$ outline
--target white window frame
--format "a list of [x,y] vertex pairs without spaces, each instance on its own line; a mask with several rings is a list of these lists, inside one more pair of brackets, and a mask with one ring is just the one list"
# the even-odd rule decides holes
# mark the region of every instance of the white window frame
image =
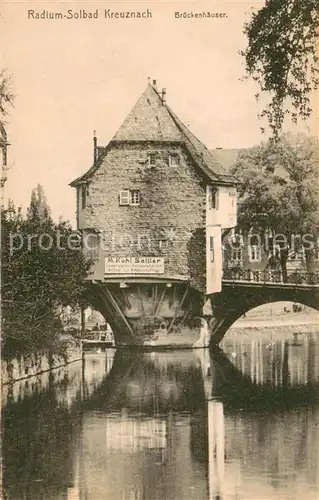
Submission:
[[[169,166],[175,167],[180,165],[180,156],[176,153],[170,153],[169,156]],[[174,158],[174,162],[173,160]],[[176,163],[175,161],[176,159]]]
[[232,248],[231,260],[234,262],[242,262],[243,260],[243,251],[242,247],[237,247],[239,248]]
[[130,198],[130,194],[129,190],[121,190],[119,194],[119,203],[122,207],[123,206],[131,204],[129,202]]
[[249,248],[249,262],[261,262],[261,247],[258,245],[250,245]]
[[136,189],[131,189],[133,190],[124,190],[120,191],[119,196],[119,205],[122,206],[139,206],[140,204],[140,190]]

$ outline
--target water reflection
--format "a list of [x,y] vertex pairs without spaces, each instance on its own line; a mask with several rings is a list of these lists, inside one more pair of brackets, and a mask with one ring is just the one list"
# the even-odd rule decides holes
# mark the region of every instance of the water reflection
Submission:
[[100,353],[86,353],[84,362],[75,363],[61,371],[33,379],[25,386],[25,382],[6,389],[3,412],[4,432],[3,436],[4,498],[12,500],[105,500],[206,500],[218,499],[229,500],[316,499],[319,493],[318,451],[319,447],[319,340],[317,336],[299,337],[297,342],[269,342],[225,339],[222,350],[211,357],[207,350],[150,353],[108,350]]

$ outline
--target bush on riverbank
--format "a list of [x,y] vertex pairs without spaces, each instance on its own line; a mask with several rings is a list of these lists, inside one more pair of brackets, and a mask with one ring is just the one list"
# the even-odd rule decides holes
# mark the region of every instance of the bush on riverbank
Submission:
[[[84,280],[91,264],[83,257],[79,237],[67,222],[61,220],[57,223],[52,220],[42,189],[38,186],[37,190],[34,190],[28,212],[26,216],[11,203],[1,214],[2,224],[2,244],[1,248],[2,268],[2,355],[5,360],[24,353],[50,351],[55,353],[61,349],[60,337],[62,330],[61,313],[66,305],[76,306],[83,300]],[[80,245],[68,245],[71,238],[78,239]]]

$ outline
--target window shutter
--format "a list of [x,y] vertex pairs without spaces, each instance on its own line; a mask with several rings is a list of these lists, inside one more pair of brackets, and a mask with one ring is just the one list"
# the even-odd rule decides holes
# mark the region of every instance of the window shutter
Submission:
[[123,190],[125,191],[120,191],[119,198],[119,204],[122,205],[129,205],[130,200],[129,199],[129,191],[127,190]]

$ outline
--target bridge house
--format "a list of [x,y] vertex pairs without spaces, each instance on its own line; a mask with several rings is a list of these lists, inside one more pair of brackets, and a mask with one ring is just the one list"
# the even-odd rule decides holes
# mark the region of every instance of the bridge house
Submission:
[[167,105],[165,88],[159,93],[154,80],[148,86],[109,143],[101,147],[94,136],[94,162],[88,171],[70,183],[77,191],[77,225],[83,235],[85,250],[90,252],[94,261],[87,285],[88,296],[93,307],[100,311],[113,328],[117,344],[141,344],[154,341],[160,332],[175,333],[202,315],[202,308],[208,295],[221,291],[222,269],[222,231],[236,226],[236,179],[225,171],[215,156],[192,133]]

